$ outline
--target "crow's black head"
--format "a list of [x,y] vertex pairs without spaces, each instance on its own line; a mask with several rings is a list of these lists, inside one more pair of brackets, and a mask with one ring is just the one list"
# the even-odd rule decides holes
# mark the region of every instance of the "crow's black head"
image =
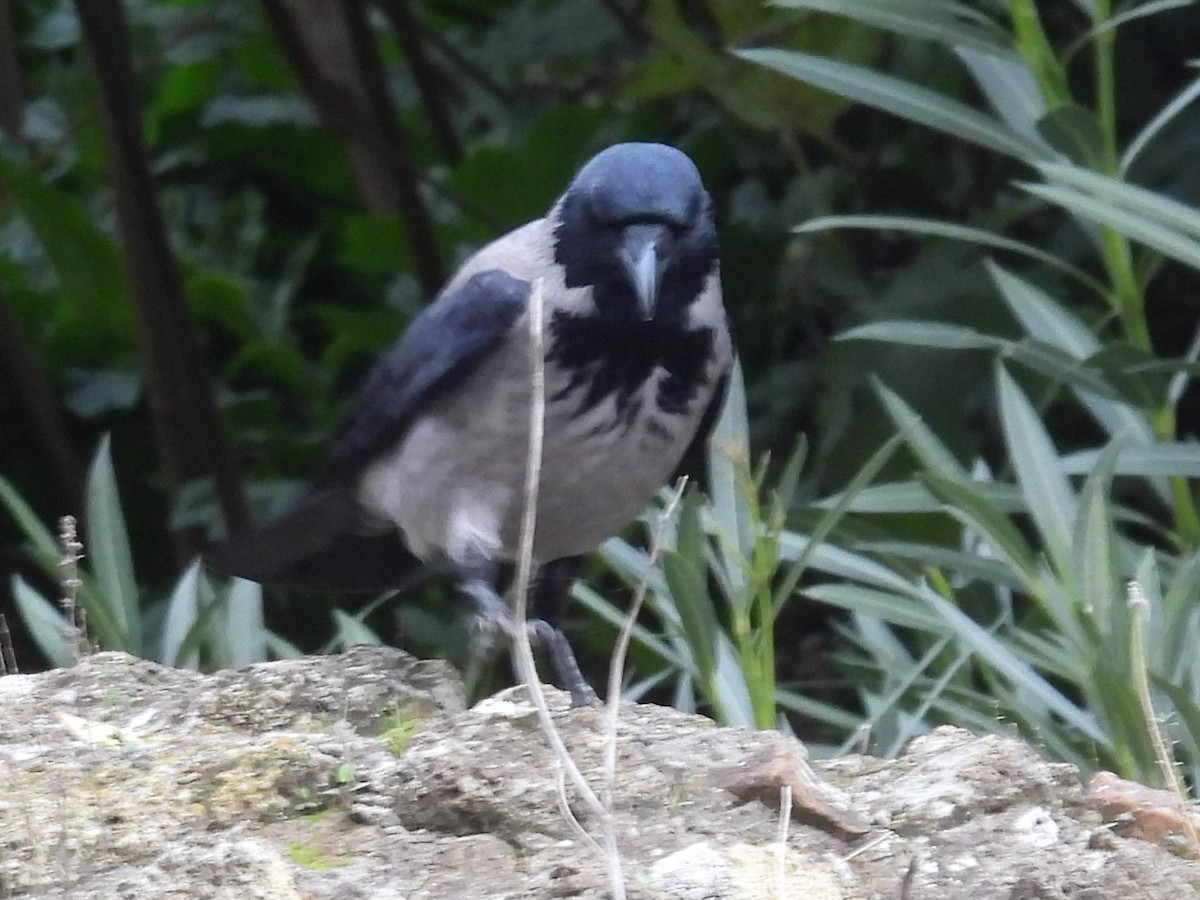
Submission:
[[628,143],[613,146],[596,155],[582,168],[562,198],[555,230],[555,259],[564,269],[567,287],[593,286],[596,305],[604,314],[648,320],[661,318],[678,320],[701,291],[717,260],[717,244],[709,197],[691,160],[677,149],[662,144]]
[[717,244],[710,199],[692,162],[684,153],[663,144],[619,144],[598,154],[583,167],[559,202],[554,227],[554,253],[567,287],[591,289],[594,308],[586,310],[555,309],[550,319],[550,359],[572,373],[569,382],[552,400],[577,394],[580,414],[608,397],[614,398],[619,419],[629,424],[640,409],[640,389],[662,369],[666,373],[657,390],[657,408],[664,413],[689,414],[694,397],[705,383],[717,328],[724,327],[724,314],[717,309],[720,318],[692,321],[688,311],[702,295],[717,267]]

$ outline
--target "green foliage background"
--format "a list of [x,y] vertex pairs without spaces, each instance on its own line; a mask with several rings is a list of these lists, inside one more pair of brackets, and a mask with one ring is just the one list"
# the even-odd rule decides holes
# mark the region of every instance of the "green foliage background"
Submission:
[[[738,721],[791,727],[830,751],[864,737],[882,754],[942,720],[982,730],[1019,729],[1062,758],[1156,781],[1155,714],[1193,777],[1200,762],[1200,640],[1195,389],[1200,253],[1197,80],[1187,57],[1200,28],[1187,0],[1113,4],[1106,0],[781,0],[773,4],[703,0],[557,0],[343,3],[366,27],[359,57],[298,60],[280,20],[309,28],[321,4],[134,0],[125,4],[140,122],[164,229],[253,519],[279,508],[311,470],[358,377],[428,299],[430,284],[487,239],[544,211],[583,159],[615,140],[666,140],[693,155],[717,204],[726,294],[745,373],[711,455],[710,498],[686,497],[669,524],[663,558],[649,566],[640,528],[609,544],[588,573],[573,635],[599,672],[629,590],[650,571],[649,616],[635,638],[629,691]],[[7,359],[0,367],[0,494],[12,516],[0,522],[0,567],[19,574],[0,610],[20,605],[44,652],[56,630],[54,517],[78,512],[94,562],[80,589],[101,641],[175,663],[214,666],[391,635],[391,606],[338,610],[318,597],[273,604],[188,568],[197,545],[224,527],[212,480],[170,484],[146,399],[146,359],[130,297],[131,257],[123,244],[94,62],[71,2],[0,4],[15,40],[16,78],[0,85],[0,331]],[[434,641],[448,615],[437,586],[398,614],[405,643],[424,652],[457,652]],[[362,140],[360,112],[337,93],[336,68],[377,74],[384,98],[372,110],[387,141]],[[1149,610],[1126,604],[1124,583],[1137,575]],[[411,189],[417,214],[379,188],[380,183]],[[32,667],[38,650],[17,634],[18,654]],[[50,389],[41,403],[28,392],[31,375]]]

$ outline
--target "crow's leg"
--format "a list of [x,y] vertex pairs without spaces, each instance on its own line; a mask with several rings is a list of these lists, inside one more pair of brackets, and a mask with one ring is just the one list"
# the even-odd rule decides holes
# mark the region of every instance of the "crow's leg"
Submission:
[[[459,590],[474,605],[475,617],[472,625],[471,648],[473,659],[485,659],[491,656],[501,643],[510,643],[516,626],[511,610],[497,593],[495,587],[495,565],[489,561],[465,570],[459,582]],[[550,622],[540,619],[531,619],[525,622],[531,641],[545,648],[549,653],[559,679],[572,696],[572,707],[591,705],[595,699],[594,693],[584,680],[566,637]]]
[[549,561],[538,570],[532,592],[532,608],[540,617],[530,621],[531,632],[549,652],[558,675],[571,694],[573,707],[592,705],[597,701],[595,693],[583,678],[572,650],[561,628],[570,589],[580,570],[584,557],[575,556]]

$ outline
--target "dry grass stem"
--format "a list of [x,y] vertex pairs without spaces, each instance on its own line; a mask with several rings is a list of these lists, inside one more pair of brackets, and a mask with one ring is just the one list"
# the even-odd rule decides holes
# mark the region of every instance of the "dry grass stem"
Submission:
[[0,613],[0,675],[19,674],[19,670],[13,647],[11,634],[7,625],[6,617]]
[[1145,727],[1153,745],[1156,759],[1164,785],[1175,794],[1180,805],[1180,817],[1186,837],[1194,848],[1200,851],[1200,839],[1192,819],[1190,806],[1184,786],[1178,772],[1176,761],[1159,725],[1150,690],[1145,651],[1145,626],[1150,614],[1150,608],[1139,583],[1135,580],[1127,584],[1127,600],[1131,613],[1131,668],[1142,711]]
[[787,846],[791,815],[793,804],[792,785],[785,784],[780,787],[780,808],[777,835],[777,855],[775,876],[776,884],[776,893],[780,900],[784,900],[788,897],[786,868]]
[[74,516],[64,515],[59,520],[59,540],[61,555],[58,564],[62,571],[60,582],[62,593],[60,605],[67,624],[64,628],[64,639],[71,648],[72,656],[75,662],[88,653],[89,647],[83,623],[83,612],[78,602],[78,592],[82,584],[79,574],[79,562],[84,556],[82,542],[78,539],[77,522]]
[[613,900],[624,900],[626,895],[614,824],[611,815],[588,784],[572,758],[553,722],[534,660],[527,627],[527,597],[530,586],[545,424],[545,376],[543,308],[544,304],[544,284],[539,278],[534,284],[529,303],[529,323],[531,378],[530,429],[519,552],[516,568],[514,614],[516,626],[512,638],[514,659],[536,710],[540,724],[553,752],[582,800],[596,816],[602,828],[603,850]]
[[634,627],[648,591],[650,574],[660,555],[667,529],[686,490],[688,482],[686,476],[679,480],[668,501],[658,515],[651,538],[646,567],[639,582],[624,622],[618,636],[610,662],[607,696],[606,719],[606,741],[604,767],[604,790],[603,801],[606,809],[611,812],[615,782],[617,722],[625,662]]

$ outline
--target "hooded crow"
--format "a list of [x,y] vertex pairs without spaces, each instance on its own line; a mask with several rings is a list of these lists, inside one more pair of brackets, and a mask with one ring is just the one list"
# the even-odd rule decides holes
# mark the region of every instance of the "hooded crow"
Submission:
[[451,571],[459,591],[474,604],[483,637],[511,634],[511,613],[497,593],[498,568],[517,556],[523,505],[531,392],[529,301],[536,282],[541,280],[545,359],[545,418],[534,549],[537,574],[532,608],[545,618],[529,622],[532,636],[549,650],[559,676],[578,705],[593,697],[556,622],[582,557],[633,519],[675,470],[688,446],[708,428],[732,357],[731,339],[721,298],[717,242],[710,199],[691,160],[679,150],[661,144],[625,143],[601,151],[584,166],[548,213],[481,248],[468,260],[371,372],[353,409],[334,435],[325,464],[294,508],[259,531],[238,535],[213,550],[208,562],[215,570],[268,584],[304,590],[375,591],[409,586],[426,571]]

